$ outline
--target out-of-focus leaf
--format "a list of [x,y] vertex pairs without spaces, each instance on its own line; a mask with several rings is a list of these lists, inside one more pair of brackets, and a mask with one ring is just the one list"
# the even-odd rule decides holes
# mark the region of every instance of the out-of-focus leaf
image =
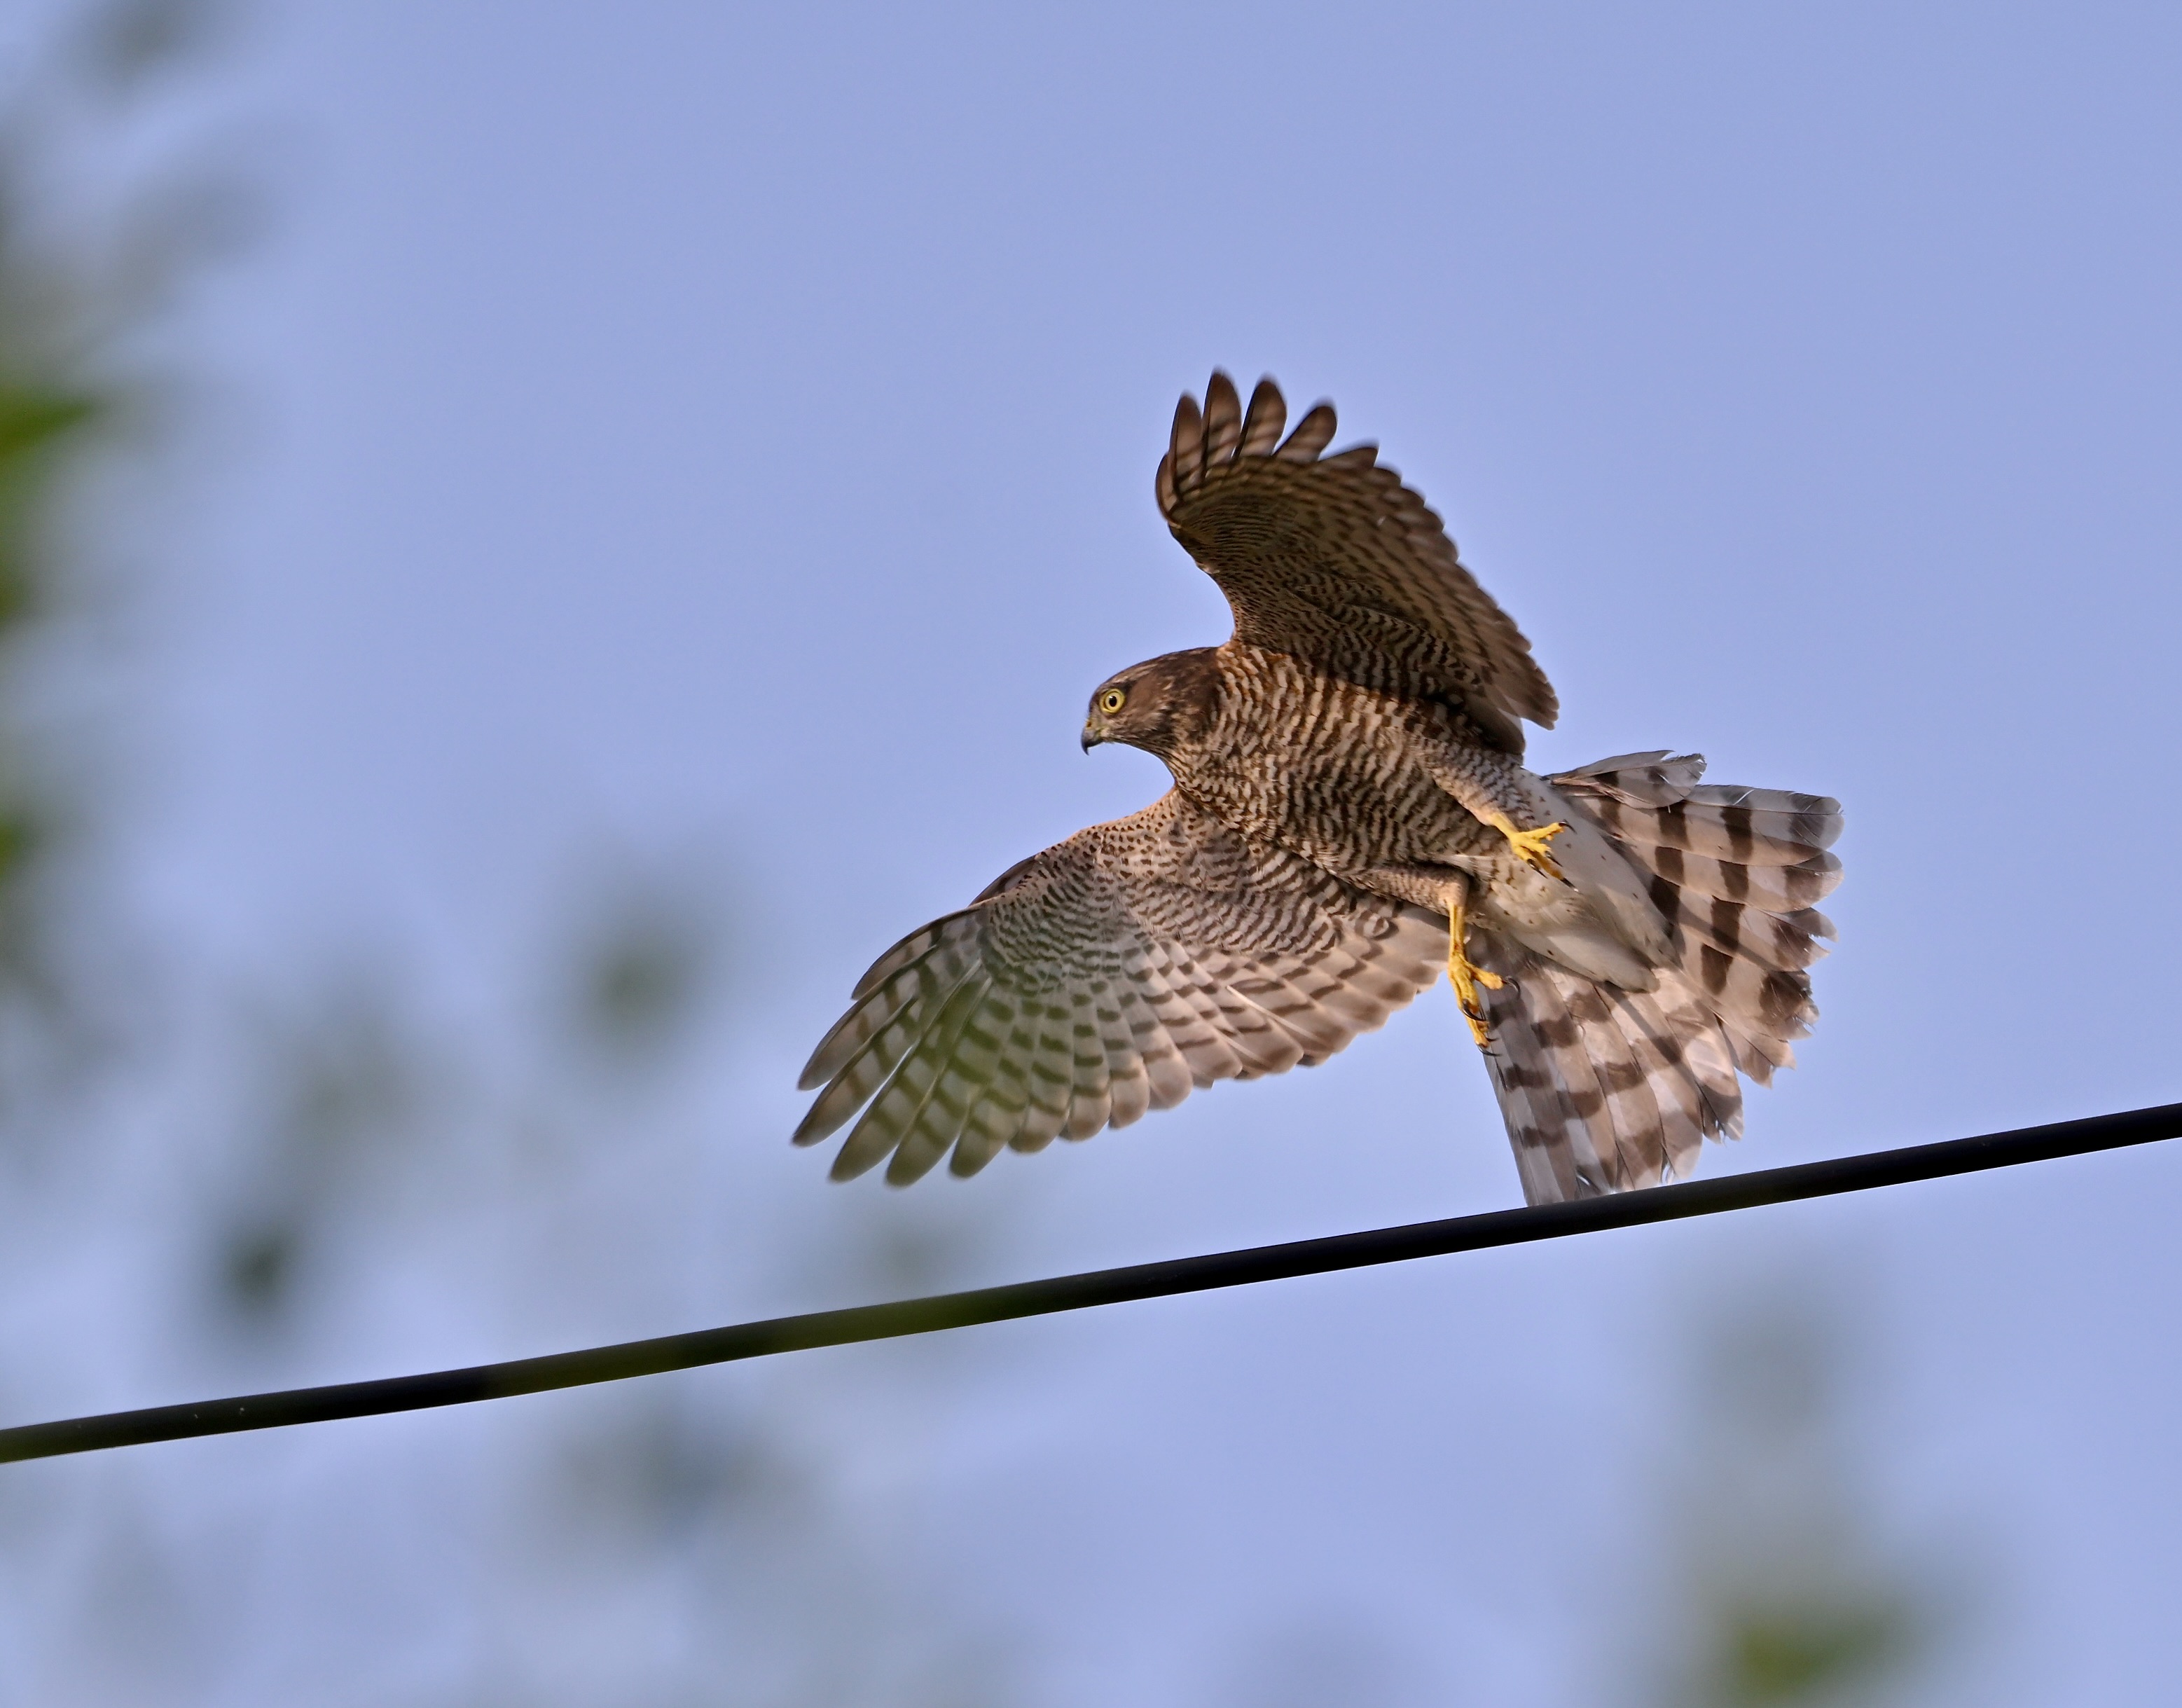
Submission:
[[89,392],[19,385],[0,387],[0,474],[14,476],[20,460],[102,413],[102,400]]
[[626,871],[611,876],[577,901],[562,1000],[566,1023],[580,1047],[602,1064],[623,1071],[661,1068],[717,986],[721,931],[710,898],[688,880],[642,871]]
[[1911,1655],[1919,1628],[1909,1606],[1897,1601],[1870,1600],[1858,1605],[1833,1605],[1815,1602],[1731,1611],[1724,1622],[1722,1652],[1724,1675],[1717,1683],[1714,1700],[1722,1705],[1763,1708],[1809,1701],[1879,1678]]
[[1847,1323],[1813,1302],[1823,1288],[1784,1284],[1747,1297],[1700,1332],[1679,1440],[1686,1459],[1671,1469],[1668,1562],[1654,1587],[1663,1598],[1653,1635],[1666,1649],[1661,1682],[1651,1698],[1663,1708],[1841,1708],[1902,1700],[1936,1650],[1947,1586],[1930,1560],[1902,1546],[1855,1452],[1849,1422]]
[[279,1223],[241,1228],[230,1235],[224,1255],[223,1278],[228,1296],[243,1310],[257,1315],[275,1311],[285,1301],[294,1274],[297,1253],[296,1229]]

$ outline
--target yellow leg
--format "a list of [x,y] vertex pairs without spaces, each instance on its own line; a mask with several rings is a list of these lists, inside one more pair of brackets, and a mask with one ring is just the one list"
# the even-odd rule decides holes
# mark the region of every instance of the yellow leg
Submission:
[[1483,821],[1505,836],[1519,857],[1531,867],[1565,883],[1565,877],[1548,852],[1546,846],[1549,840],[1567,829],[1565,823],[1557,822],[1531,830],[1520,830],[1504,814],[1494,812]]
[[1465,950],[1466,923],[1463,900],[1458,898],[1449,903],[1450,946],[1447,968],[1460,1006],[1479,1047],[1488,1048],[1491,1041],[1479,989],[1498,990],[1504,983],[1498,975],[1469,961]]

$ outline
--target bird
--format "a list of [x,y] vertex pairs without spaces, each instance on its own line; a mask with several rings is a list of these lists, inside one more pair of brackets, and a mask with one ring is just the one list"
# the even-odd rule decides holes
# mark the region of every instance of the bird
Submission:
[[1288,430],[1283,394],[1267,377],[1244,405],[1231,377],[1216,369],[1201,402],[1183,393],[1154,481],[1158,508],[1175,539],[1227,596],[1235,627],[1226,643],[1174,652],[1117,672],[1092,693],[1080,745],[1132,745],[1164,761],[1173,786],[1143,811],[1087,829],[1005,870],[964,908],[921,927],[878,958],[808,1062],[800,1085],[818,1091],[793,1140],[816,1145],[854,1120],[830,1169],[841,1180],[878,1167],[904,1186],[947,1159],[953,1174],[974,1176],[1005,1148],[1026,1153],[1127,1125],[1222,1079],[1250,1079],[1323,1062],[1447,975],[1497,1096],[1526,1202],[1548,1204],[1688,1178],[1707,1140],[1742,1136],[1743,1079],[1768,1085],[1816,1018],[1808,969],[1836,933],[1817,905],[1840,881],[1841,805],[1829,796],[1703,783],[1704,758],[1666,749],[1625,754],[1547,776],[1524,768],[1525,723],[1551,729],[1559,700],[1524,635],[1462,563],[1441,518],[1367,443],[1327,455],[1337,417],[1320,402]]

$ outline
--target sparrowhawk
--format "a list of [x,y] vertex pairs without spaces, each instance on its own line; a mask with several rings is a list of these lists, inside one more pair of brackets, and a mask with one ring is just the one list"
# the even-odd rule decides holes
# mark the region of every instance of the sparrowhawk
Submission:
[[822,1090],[794,1137],[811,1145],[858,1117],[832,1168],[845,1179],[889,1159],[888,1180],[913,1182],[950,1153],[955,1173],[974,1174],[1005,1146],[1028,1152],[1122,1125],[1224,1078],[1248,1079],[1322,1062],[1448,973],[1498,1094],[1527,1200],[1542,1203],[1686,1178],[1706,1138],[1741,1135],[1741,1074],[1765,1084],[1815,1018],[1807,971],[1834,928],[1814,906],[1838,883],[1839,803],[1817,796],[1701,784],[1701,757],[1636,752],[1544,778],[1523,768],[1524,719],[1550,728],[1558,701],[1523,635],[1461,563],[1438,516],[1365,445],[1326,456],[1336,414],[1321,402],[1283,439],[1286,405],[1269,379],[1242,405],[1232,380],[1216,371],[1203,402],[1182,397],[1155,489],[1171,533],[1228,597],[1236,629],[1226,644],[1174,652],[1118,672],[1093,694],[1082,742],[1135,745],[1166,762],[1174,787],[1138,813],[1086,829],[1004,873],[965,909],[926,925],[880,957],[809,1062],[802,1084]]

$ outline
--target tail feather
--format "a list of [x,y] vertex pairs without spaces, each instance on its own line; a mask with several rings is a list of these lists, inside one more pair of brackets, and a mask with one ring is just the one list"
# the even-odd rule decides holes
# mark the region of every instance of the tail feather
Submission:
[[1776,914],[1734,902],[1682,896],[1675,896],[1667,923],[1687,941],[1708,944],[1731,955],[1743,956],[1774,970],[1793,973],[1803,969],[1830,952],[1819,939],[1837,935],[1831,920],[1814,908]]
[[1671,973],[1656,993],[1628,992],[1583,979],[1517,947],[1499,956],[1504,984],[1485,995],[1492,1040],[1487,1057],[1529,1201],[1536,1203],[1631,1190],[1688,1175],[1704,1138],[1733,1136],[1740,1131],[1741,1105],[1730,1051],[1715,1023],[1679,998]]
[[1663,752],[1621,756],[1549,779],[1565,792],[1582,796],[1589,810],[1620,841],[1634,846],[1673,848],[1752,866],[1799,864],[1831,846],[1845,824],[1839,801],[1829,797],[1733,785],[1701,785],[1704,760],[1696,754],[1669,757]]
[[1545,1050],[1542,1034],[1529,1029],[1499,1039],[1489,1060],[1496,1093],[1501,1104],[1526,1202],[1551,1202],[1587,1195],[1592,1145],[1585,1124],[1571,1119],[1561,1074]]
[[1577,1046],[1592,1056],[1605,1093],[1611,1142],[1598,1145],[1607,1190],[1625,1190],[1621,1183],[1647,1175],[1659,1154],[1661,1117],[1656,1098],[1632,1037],[1620,1025],[1614,1009],[1613,988],[1553,968],[1542,968],[1532,981],[1553,986],[1578,1028]]
[[[1531,978],[1531,968],[1543,968],[1526,951],[1500,938],[1483,939],[1477,951],[1500,970],[1504,986],[1485,998],[1493,1023],[1493,1045],[1487,1056],[1491,1079],[1502,1109],[1527,1202],[1553,1202],[1608,1191],[1618,1144],[1605,1084],[1609,1067],[1582,1047],[1580,1025],[1563,1006],[1561,988],[1548,979]],[[1525,978],[1529,998],[1513,1023],[1502,1023],[1517,978]]]
[[1804,850],[1809,857],[1793,864],[1759,864],[1686,852],[1680,848],[1645,844],[1625,839],[1618,842],[1621,853],[1653,879],[1704,898],[1739,902],[1771,912],[1795,912],[1816,904],[1838,886],[1842,870],[1837,857],[1823,850]]
[[1703,757],[1661,751],[1621,756],[1548,779],[1643,875],[1671,938],[1655,990],[1643,993],[1587,979],[1498,937],[1480,937],[1472,951],[1506,981],[1487,996],[1493,1074],[1529,1201],[1538,1203],[1659,1184],[1692,1173],[1705,1139],[1739,1138],[1742,1130],[1742,1078],[1763,1084],[1795,1061],[1792,1040],[1807,1035],[1816,1017],[1808,970],[1835,930],[1813,904],[1839,884],[1841,862],[1826,851],[1843,826],[1838,801],[1794,792],[1701,785]]
[[1620,1029],[1631,1040],[1658,1112],[1657,1140],[1639,1152],[1648,1173],[1655,1178],[1678,1178],[1692,1172],[1706,1134],[1703,1124],[1704,1101],[1697,1084],[1685,1067],[1686,1045],[1648,993],[1617,990],[1612,993]]
[[[1742,1134],[1743,1101],[1734,1048],[1709,1005],[1679,976],[1663,975],[1659,987],[1651,995],[1682,1046],[1682,1060],[1700,1101],[1699,1125],[1704,1132],[1733,1140]],[[1687,1167],[1677,1163],[1677,1173],[1686,1175],[1694,1168],[1694,1154]]]

